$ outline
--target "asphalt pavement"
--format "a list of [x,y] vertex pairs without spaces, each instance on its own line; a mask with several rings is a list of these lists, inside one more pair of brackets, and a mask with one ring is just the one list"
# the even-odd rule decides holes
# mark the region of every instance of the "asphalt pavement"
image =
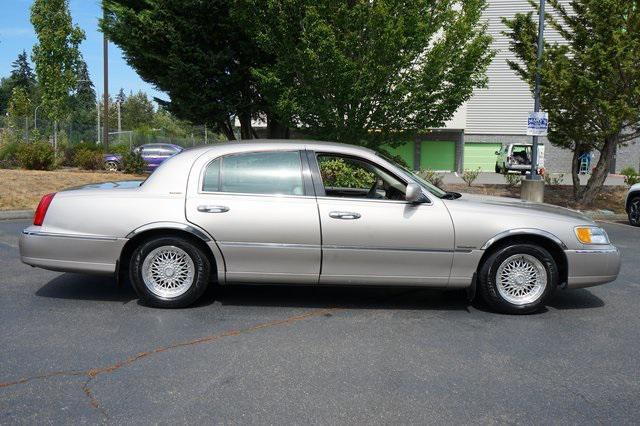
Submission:
[[526,316],[499,315],[468,304],[463,292],[397,289],[311,288],[268,286],[225,287],[209,293],[198,306],[180,310],[160,310],[139,305],[131,288],[118,288],[111,278],[56,273],[32,268],[19,263],[17,238],[26,221],[0,221],[0,424],[71,423],[380,424],[400,423],[633,424],[640,418],[640,243],[640,229],[621,224],[603,224],[613,241],[622,251],[623,267],[617,282],[589,289],[558,291],[544,312]]

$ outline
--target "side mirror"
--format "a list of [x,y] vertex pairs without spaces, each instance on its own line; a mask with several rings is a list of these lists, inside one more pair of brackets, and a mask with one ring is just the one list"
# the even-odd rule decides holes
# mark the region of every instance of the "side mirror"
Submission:
[[405,198],[407,202],[412,203],[420,203],[424,201],[422,190],[420,186],[414,183],[409,183],[406,188]]
[[501,151],[495,151],[495,155],[500,155]]

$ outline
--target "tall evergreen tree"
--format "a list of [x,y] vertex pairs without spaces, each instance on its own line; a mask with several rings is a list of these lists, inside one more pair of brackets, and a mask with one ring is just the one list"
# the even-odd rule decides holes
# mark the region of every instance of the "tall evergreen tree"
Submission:
[[31,91],[35,85],[36,81],[35,75],[28,60],[27,53],[23,50],[12,64],[12,70],[10,75],[15,85],[29,91]]
[[92,141],[97,137],[95,129],[97,109],[97,100],[93,82],[91,80],[85,60],[80,59],[77,71],[77,87],[72,96],[72,109],[71,124],[74,131],[74,135],[77,135],[80,140],[87,141]]
[[116,102],[122,104],[126,101],[127,97],[125,93],[123,88],[120,88],[120,89],[115,99]]

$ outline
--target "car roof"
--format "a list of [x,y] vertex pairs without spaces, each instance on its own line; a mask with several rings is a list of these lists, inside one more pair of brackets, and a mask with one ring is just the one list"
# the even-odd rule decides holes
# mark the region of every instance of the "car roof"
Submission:
[[220,149],[228,150],[229,147],[235,145],[242,145],[244,151],[253,148],[257,150],[270,149],[300,149],[319,150],[331,148],[344,149],[352,149],[360,151],[365,151],[373,154],[376,151],[360,146],[334,142],[310,140],[298,139],[252,139],[250,140],[235,140],[194,147],[186,148],[185,151],[198,152]]
[[220,155],[227,155],[245,152],[276,150],[310,150],[343,153],[349,155],[376,155],[375,151],[359,146],[330,142],[294,139],[257,139],[248,141],[244,140],[211,144],[188,148],[164,162],[159,169],[150,175],[143,186],[143,190],[158,190],[179,193],[184,190],[193,163],[202,156],[210,158]]

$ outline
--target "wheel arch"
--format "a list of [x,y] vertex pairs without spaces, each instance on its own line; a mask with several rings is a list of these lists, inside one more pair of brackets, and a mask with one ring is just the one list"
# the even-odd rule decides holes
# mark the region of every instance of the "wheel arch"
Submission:
[[486,242],[482,247],[484,251],[478,265],[478,271],[489,256],[505,246],[515,244],[533,244],[541,246],[549,252],[556,262],[558,269],[560,281],[559,280],[560,287],[565,287],[568,279],[568,261],[564,250],[567,249],[566,245],[556,236],[546,231],[535,229],[519,229],[504,232],[495,236]]
[[628,212],[631,201],[637,197],[640,197],[640,190],[630,191],[626,198],[625,207],[625,211]]
[[223,284],[225,279],[225,266],[224,259],[221,252],[214,239],[205,231],[195,226],[174,222],[157,222],[142,226],[131,232],[126,237],[128,240],[123,247],[120,254],[116,273],[119,280],[123,277],[121,274],[126,273],[132,253],[141,243],[155,237],[166,236],[177,236],[185,238],[200,247],[207,256],[211,262],[212,269],[216,271],[216,276],[218,284]]

